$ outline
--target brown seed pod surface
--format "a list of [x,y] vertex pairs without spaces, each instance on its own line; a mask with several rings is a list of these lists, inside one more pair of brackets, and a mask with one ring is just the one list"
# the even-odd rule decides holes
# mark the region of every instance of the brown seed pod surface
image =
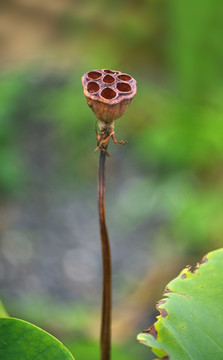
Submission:
[[101,70],[93,70],[88,72],[83,75],[82,79],[82,83],[84,88],[84,92],[87,102],[89,106],[95,114],[98,119],[109,123],[116,119],[120,118],[124,113],[131,102],[137,91],[136,84],[136,80],[131,76],[127,74],[107,69],[103,69]]

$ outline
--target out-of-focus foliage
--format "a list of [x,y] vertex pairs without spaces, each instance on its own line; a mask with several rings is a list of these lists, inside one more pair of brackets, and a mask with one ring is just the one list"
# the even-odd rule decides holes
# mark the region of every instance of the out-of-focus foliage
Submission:
[[[80,78],[86,71],[99,68],[110,68],[129,73],[138,81],[138,93],[126,114],[115,125],[117,139],[128,139],[128,145],[122,148],[109,145],[112,156],[109,160],[108,200],[110,185],[115,184],[116,194],[112,194],[108,214],[114,214],[110,221],[116,220],[126,237],[131,236],[141,240],[141,230],[147,228],[143,234],[148,244],[147,249],[152,258],[163,256],[167,257],[168,253],[198,255],[222,245],[223,221],[223,84],[222,77],[223,49],[222,42],[223,4],[221,0],[199,0],[195,2],[174,0],[116,0],[111,2],[83,0],[76,1],[66,0],[62,2],[17,0],[0,2],[1,41],[0,46],[2,71],[0,85],[0,197],[17,194],[25,197],[32,203],[33,197],[29,198],[31,178],[36,178],[35,186],[41,195],[44,186],[58,194],[56,189],[79,189],[94,183],[94,189],[98,156],[91,153],[95,147],[94,116],[86,104]],[[7,256],[10,249],[5,240],[3,249]],[[43,196],[43,204],[45,200],[46,191]],[[141,247],[138,239],[136,246]]]
[[[95,342],[87,340],[88,339],[78,339],[75,341],[66,343],[67,348],[74,354],[75,354],[76,359],[81,360],[85,360],[89,355],[89,353],[92,359],[92,360],[96,360],[100,357],[100,353],[99,344]],[[135,347],[132,343],[125,343],[127,344],[115,345],[113,346],[112,351],[112,358],[119,360],[133,360],[140,356],[141,360],[143,357],[144,351],[143,353],[142,351],[140,355],[140,349]]]
[[4,317],[4,318],[8,317],[8,315],[6,309],[5,310],[3,303],[2,305],[2,301],[0,301],[0,317]]
[[0,98],[1,102],[0,111],[0,164],[1,162],[0,171],[0,190],[2,194],[5,192],[7,193],[14,190],[19,184],[22,179],[22,162],[18,154],[17,145],[17,130],[18,130],[14,115],[14,112],[16,108],[17,102],[21,92],[24,91],[24,80],[21,75],[16,73],[12,73],[7,76],[0,76]]

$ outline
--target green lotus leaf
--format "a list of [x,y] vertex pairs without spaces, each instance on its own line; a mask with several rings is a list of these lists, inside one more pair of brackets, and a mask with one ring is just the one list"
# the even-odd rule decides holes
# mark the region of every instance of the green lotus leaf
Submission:
[[74,360],[73,356],[70,353],[58,340],[46,332],[39,328],[25,321],[13,318],[0,318],[0,359],[9,360]]
[[157,303],[157,308],[160,314],[157,318],[157,322],[144,332],[138,335],[138,340],[151,348],[155,355],[162,359],[179,360],[219,360],[223,359],[223,248],[209,253],[204,257],[200,264],[197,264],[193,272],[190,267],[186,267],[179,275],[167,285],[164,294],[164,299]]

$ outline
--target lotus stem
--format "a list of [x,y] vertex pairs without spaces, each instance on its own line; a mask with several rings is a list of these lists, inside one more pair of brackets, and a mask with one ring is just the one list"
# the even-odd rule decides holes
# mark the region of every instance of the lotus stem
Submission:
[[103,280],[102,300],[101,333],[100,341],[101,351],[101,360],[110,360],[111,340],[111,319],[112,297],[112,275],[111,256],[109,239],[108,232],[106,224],[105,207],[105,162],[106,158],[107,146],[102,150],[101,148],[100,153],[99,167],[98,178],[98,202],[99,214],[100,234],[102,254]]

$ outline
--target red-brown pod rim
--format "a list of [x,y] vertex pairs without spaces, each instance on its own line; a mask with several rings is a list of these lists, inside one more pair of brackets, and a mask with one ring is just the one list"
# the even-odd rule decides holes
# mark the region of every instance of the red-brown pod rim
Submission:
[[100,88],[98,84],[98,83],[91,81],[93,82],[89,82],[87,85],[87,91],[90,93],[94,93],[98,92]]
[[105,75],[103,79],[103,82],[107,84],[111,84],[115,82],[115,78],[113,76],[109,75]]
[[117,76],[120,80],[124,81],[128,81],[132,80],[132,77],[130,75],[126,74],[121,74]]
[[132,90],[131,86],[127,83],[122,82],[118,82],[120,83],[117,83],[117,89],[121,92],[126,93],[130,93]]
[[116,91],[112,90],[114,89],[107,87],[103,89],[100,94],[104,99],[109,100],[113,99],[117,97],[117,95]]
[[88,78],[92,79],[93,80],[99,79],[102,75],[100,72],[96,71],[91,71],[87,73]]
[[105,73],[112,74],[116,74],[120,72],[117,71],[106,69],[101,70]]

